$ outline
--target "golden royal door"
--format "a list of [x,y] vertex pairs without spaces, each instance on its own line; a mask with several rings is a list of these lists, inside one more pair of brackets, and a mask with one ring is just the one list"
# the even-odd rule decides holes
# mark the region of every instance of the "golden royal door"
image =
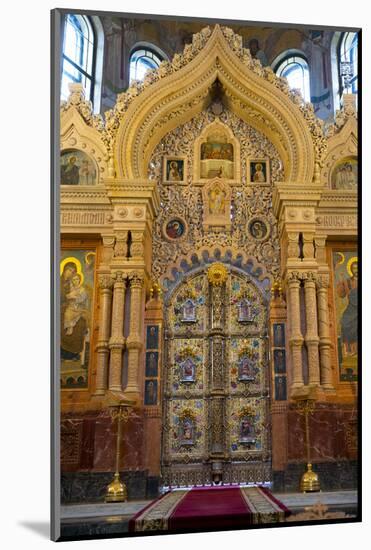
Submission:
[[271,477],[269,411],[269,385],[267,345],[267,305],[262,291],[252,277],[233,267],[216,263],[186,276],[165,299],[165,332],[163,406],[162,469],[162,482],[163,486],[208,484],[212,482],[237,483],[269,481]]

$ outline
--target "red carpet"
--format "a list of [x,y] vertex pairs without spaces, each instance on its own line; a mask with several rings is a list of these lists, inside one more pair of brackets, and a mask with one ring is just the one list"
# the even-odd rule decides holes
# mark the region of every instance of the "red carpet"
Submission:
[[284,520],[286,516],[290,514],[289,510],[266,489],[258,487],[209,487],[170,491],[140,511],[129,522],[129,531],[156,531],[160,530],[179,531],[205,530],[247,527],[252,524],[267,523],[276,523]]
[[217,527],[230,527],[244,525],[251,522],[251,512],[239,489],[237,488],[208,488],[192,489],[181,501],[172,515],[169,520],[169,530],[196,529],[211,529]]

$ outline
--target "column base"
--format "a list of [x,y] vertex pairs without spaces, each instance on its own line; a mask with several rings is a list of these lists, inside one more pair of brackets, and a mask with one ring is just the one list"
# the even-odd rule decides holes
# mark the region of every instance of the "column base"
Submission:
[[124,397],[129,400],[134,401],[136,405],[140,401],[141,397],[139,390],[136,388],[126,388],[123,393]]
[[121,385],[113,385],[109,387],[108,390],[114,392],[121,392],[122,394],[122,389]]
[[323,390],[327,393],[336,393],[336,391],[333,385],[331,384],[322,384],[321,386]]
[[101,389],[97,390],[91,395],[96,396],[100,396],[105,395],[106,390],[104,389]]
[[297,384],[293,384],[291,387],[290,398],[295,399],[300,399],[307,398],[309,395],[309,387],[304,385],[304,384],[301,385]]

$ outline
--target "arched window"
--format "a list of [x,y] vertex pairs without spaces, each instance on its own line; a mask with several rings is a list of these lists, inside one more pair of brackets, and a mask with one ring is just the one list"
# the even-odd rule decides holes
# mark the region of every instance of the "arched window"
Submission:
[[275,71],[278,76],[287,78],[290,88],[294,89],[295,88],[300,90],[303,97],[306,102],[310,102],[310,83],[308,63],[303,56],[295,54],[287,56],[280,60],[276,66]]
[[67,99],[69,92],[68,84],[72,82],[82,84],[85,90],[86,99],[94,100],[94,60],[95,38],[93,28],[88,18],[84,16],[71,14],[67,14],[65,20],[63,42],[62,76],[61,83],[61,99]]
[[144,46],[137,46],[132,52],[130,58],[130,78],[129,76],[130,83],[135,80],[143,80],[145,74],[148,69],[156,69],[160,64],[166,57],[162,52],[155,50],[152,46],[151,48]]
[[340,43],[340,53],[339,57],[340,61],[339,70],[340,68],[341,88],[347,93],[358,93],[358,38],[357,33],[351,32],[345,32],[341,38]]

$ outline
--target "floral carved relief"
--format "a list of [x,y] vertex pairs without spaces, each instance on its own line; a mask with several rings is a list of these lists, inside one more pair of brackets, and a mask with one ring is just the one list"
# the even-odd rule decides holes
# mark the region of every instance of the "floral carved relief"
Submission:
[[[235,160],[241,165],[241,186],[230,186],[230,222],[229,226],[215,228],[204,223],[205,207],[202,187],[194,183],[195,141],[209,124],[213,123],[217,118],[210,108],[166,135],[154,150],[149,165],[149,178],[157,181],[162,207],[154,225],[153,240],[153,260],[152,271],[154,278],[159,279],[165,272],[167,267],[194,250],[202,247],[225,246],[244,251],[247,255],[252,256],[265,265],[268,272],[276,276],[279,270],[279,242],[276,221],[272,209],[272,188],[268,186],[264,188],[255,188],[248,183],[247,165],[245,158],[269,158],[271,169],[271,184],[284,180],[283,165],[276,148],[265,136],[240,119],[232,112],[225,110],[220,114],[220,120],[230,128],[240,145],[240,158]],[[186,185],[163,185],[163,159],[165,155],[174,156],[181,156],[185,158],[187,178]],[[185,223],[186,239],[170,239],[165,241],[163,237],[164,227],[168,221],[179,216]],[[257,239],[247,228],[253,218],[258,218],[263,223],[269,239]]]

